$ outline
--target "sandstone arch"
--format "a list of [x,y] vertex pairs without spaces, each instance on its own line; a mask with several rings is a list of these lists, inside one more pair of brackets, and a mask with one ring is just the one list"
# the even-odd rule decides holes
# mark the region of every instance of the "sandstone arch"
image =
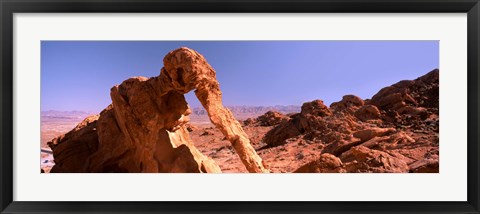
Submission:
[[269,172],[263,165],[262,160],[257,154],[251,145],[249,140],[238,121],[234,118],[232,113],[222,105],[222,96],[215,72],[202,55],[193,50],[183,47],[167,53],[164,59],[164,65],[159,76],[150,78],[140,77],[131,78],[112,88],[110,94],[113,103],[102,111],[99,115],[84,121],[68,133],[52,140],[48,144],[52,148],[56,164],[50,172],[222,172],[217,164],[197,150],[189,138],[185,125],[189,120],[188,116],[191,112],[185,100],[184,94],[194,90],[197,97],[207,111],[211,121],[225,136],[231,143],[249,172]]

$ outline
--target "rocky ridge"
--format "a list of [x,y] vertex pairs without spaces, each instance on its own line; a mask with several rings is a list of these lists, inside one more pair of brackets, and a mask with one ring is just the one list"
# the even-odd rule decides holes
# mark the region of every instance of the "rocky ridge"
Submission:
[[339,172],[438,172],[439,143],[438,134],[439,129],[438,92],[439,71],[436,69],[421,77],[410,81],[401,81],[391,86],[383,88],[369,100],[365,100],[353,95],[345,95],[341,101],[332,103],[329,108],[320,100],[304,103],[301,112],[287,117],[276,114],[273,118],[282,118],[282,122],[265,134],[263,140],[267,145],[267,149],[297,143],[320,145],[317,158],[299,168],[295,172],[330,172],[334,169]]
[[[378,173],[382,172],[397,173],[414,172],[412,173],[439,172],[438,104],[424,107],[422,99],[427,99],[438,90],[438,70],[434,70],[428,74],[413,81],[412,88],[402,89],[408,94],[425,94],[421,96],[414,96],[416,103],[406,103],[406,108],[421,110],[425,108],[426,115],[417,114],[413,111],[404,111],[394,110],[373,104],[370,99],[362,99],[353,95],[348,95],[327,107],[320,99],[304,103],[300,113],[294,114],[286,114],[276,111],[270,111],[258,117],[243,120],[243,128],[250,138],[252,145],[263,160],[265,165],[273,172],[331,173],[354,172],[360,173],[371,172]],[[211,127],[195,126],[190,133],[197,147],[216,161],[224,172],[243,172],[241,162],[235,158],[235,152],[222,137],[220,133]]]
[[[52,140],[48,143],[51,148],[56,162],[51,172],[252,172],[342,173],[347,172],[372,172],[411,173],[439,172],[439,73],[438,68],[414,80],[405,80],[382,89],[370,99],[362,99],[354,95],[346,95],[339,101],[327,106],[320,99],[304,103],[297,113],[282,112],[277,109],[270,109],[263,115],[238,122],[233,115],[236,110],[229,110],[221,105],[221,92],[213,69],[199,53],[187,48],[180,48],[169,53],[164,60],[164,65],[159,76],[151,78],[134,77],[111,89],[112,103],[98,115],[87,117],[71,131]],[[187,104],[183,94],[195,89],[195,94],[204,107],[204,112],[194,112]],[[197,126],[189,123],[189,115],[202,115],[206,113],[214,126]],[[257,113],[268,109],[237,108],[239,112],[249,109]]]

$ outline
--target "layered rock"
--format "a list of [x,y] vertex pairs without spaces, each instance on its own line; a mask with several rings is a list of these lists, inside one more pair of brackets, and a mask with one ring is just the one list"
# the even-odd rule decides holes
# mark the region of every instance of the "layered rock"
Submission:
[[366,129],[360,130],[352,133],[351,137],[348,139],[342,139],[334,141],[330,143],[323,149],[322,153],[329,153],[338,156],[349,149],[354,146],[359,145],[373,138],[383,136],[389,133],[395,132],[395,129],[391,128],[368,128]]
[[[434,173],[439,172],[439,154],[438,69],[414,80],[402,81],[381,90],[370,99],[364,100],[354,95],[343,96],[341,100],[333,103],[328,108],[320,99],[304,103],[298,113],[285,115],[276,111],[270,111],[256,118],[245,120],[241,126],[230,111],[222,105],[222,96],[214,71],[201,55],[192,50],[182,48],[171,52],[164,58],[164,65],[159,76],[151,78],[134,77],[111,89],[112,103],[98,115],[88,117],[70,132],[49,142],[54,154],[56,164],[51,172],[220,172],[219,166],[211,159],[200,152],[204,152],[222,164],[222,170],[230,172],[268,172],[251,144],[256,148],[270,169],[275,172],[323,173],[352,172]],[[215,127],[196,127],[189,124],[190,109],[185,100],[183,93],[193,90],[200,101]],[[205,139],[195,146],[189,136],[190,131],[194,140]],[[245,134],[244,129],[249,133],[251,139]],[[236,153],[240,158],[232,157]]]
[[383,173],[381,172],[400,173],[404,173],[409,172],[409,168],[406,162],[391,155],[389,153],[371,149],[363,146],[356,146],[341,155],[340,158],[345,164],[345,170],[348,172],[360,173],[364,172]]
[[301,167],[295,171],[293,172],[296,173],[335,173],[346,172],[344,168],[344,166],[341,160],[337,157],[333,155],[329,154],[322,154],[319,159],[311,162]]
[[266,144],[270,146],[278,146],[287,143],[287,139],[301,135],[305,136],[310,140],[322,141],[328,143],[338,140],[348,139],[350,134],[359,128],[358,124],[353,117],[353,116],[341,113],[337,114],[333,114],[329,108],[323,104],[323,101],[319,100],[313,100],[315,101],[304,103],[302,106],[302,111],[298,114],[292,115],[290,120],[277,126],[267,133],[263,139]]
[[439,171],[439,163],[438,159],[423,159],[425,160],[420,160],[413,163],[409,165],[410,169],[410,172],[415,173],[438,173]]
[[[97,114],[86,118],[71,131],[52,140],[48,144],[52,149],[53,154],[55,158],[56,165],[54,165],[50,172],[87,172],[87,167],[86,163],[89,156],[98,150],[99,145],[98,136],[97,124],[99,116]],[[74,170],[68,170],[70,169],[76,169]]]
[[328,109],[320,100],[305,103],[302,107],[302,112],[291,116],[288,121],[276,126],[266,134],[263,140],[269,147],[276,147],[295,142],[306,142],[310,144],[319,144],[318,158],[311,161],[296,170],[300,172],[325,172],[325,163],[333,162],[324,155],[331,155],[338,157],[342,165],[337,167],[336,171],[358,172],[438,172],[438,92],[439,70],[435,69],[427,74],[414,80],[405,80],[388,87],[383,88],[369,100],[365,100],[353,95],[345,95],[341,101],[332,103]]
[[351,114],[353,113],[359,108],[365,104],[364,99],[363,101],[360,97],[353,95],[346,95],[342,97],[342,100],[337,102],[333,102],[329,107],[335,111],[345,111]]
[[377,107],[373,105],[366,105],[362,106],[354,113],[355,117],[356,117],[362,121],[367,122],[365,121],[379,119],[381,115],[381,113]]
[[164,65],[159,76],[151,78],[139,77],[130,78],[119,85],[112,88],[110,93],[113,103],[99,114],[98,118],[92,118],[83,122],[73,130],[63,136],[54,139],[49,144],[54,153],[55,165],[51,172],[221,172],[217,164],[197,150],[189,138],[187,125],[191,111],[185,100],[184,94],[193,90],[208,113],[211,121],[219,129],[232,144],[245,166],[249,172],[269,172],[263,166],[261,158],[256,154],[240,124],[233,116],[231,112],[222,105],[222,97],[215,71],[199,53],[187,48],[180,48],[169,53],[164,59]]
[[284,122],[287,122],[290,118],[287,116],[279,112],[275,111],[269,111],[264,114],[256,118],[248,118],[247,120],[243,121],[243,124],[247,126],[251,125],[262,126],[273,126],[278,125]]
[[[370,103],[376,106],[380,109],[388,111],[389,110],[399,110],[408,106],[411,109],[415,107],[421,107],[428,108],[438,114],[439,101],[439,70],[435,69],[427,74],[414,80],[404,80],[382,89],[370,99]],[[398,113],[407,113],[412,110],[405,112],[401,111]]]
[[329,108],[325,105],[324,104],[322,100],[313,100],[315,101],[308,102],[303,104],[301,108],[301,114],[304,115],[309,115],[321,117],[324,117],[332,115],[332,113]]

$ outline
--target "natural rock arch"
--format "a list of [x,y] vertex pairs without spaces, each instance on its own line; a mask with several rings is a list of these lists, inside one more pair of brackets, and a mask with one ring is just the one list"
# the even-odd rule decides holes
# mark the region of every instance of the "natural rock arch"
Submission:
[[56,165],[52,168],[52,172],[207,172],[222,172],[217,164],[197,150],[191,141],[185,126],[188,122],[191,111],[185,100],[184,94],[194,90],[197,97],[208,113],[211,121],[224,135],[232,144],[246,168],[250,172],[269,172],[263,165],[262,160],[251,146],[249,138],[231,112],[223,106],[221,93],[214,69],[210,66],[202,55],[191,49],[183,47],[167,53],[164,59],[164,65],[159,76],[150,78],[140,77],[131,78],[116,86],[111,89],[112,104],[102,111],[99,116],[87,118],[74,129],[68,133],[52,140],[49,144],[53,151]]

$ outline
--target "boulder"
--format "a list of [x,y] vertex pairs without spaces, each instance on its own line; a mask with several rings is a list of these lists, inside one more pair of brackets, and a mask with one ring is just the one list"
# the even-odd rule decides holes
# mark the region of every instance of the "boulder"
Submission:
[[359,138],[361,142],[364,142],[373,138],[376,137],[384,136],[384,135],[392,133],[396,131],[394,128],[369,128],[363,130],[357,131],[353,133],[353,137],[358,138]]
[[359,107],[365,105],[364,100],[357,96],[353,95],[344,95],[341,101],[332,103],[330,107],[333,108],[347,108],[352,106]]
[[352,138],[347,140],[343,139],[337,140],[327,145],[322,151],[322,153],[328,153],[337,156],[341,155],[344,152],[350,149],[352,147],[361,144],[362,142],[360,139],[356,138]]
[[328,116],[332,114],[332,113],[326,105],[325,106],[322,100],[315,100],[313,101],[304,103],[301,108],[301,114],[304,115],[310,114],[311,115],[322,117]]
[[438,103],[439,93],[439,70],[436,69],[414,80],[404,80],[382,89],[370,99],[370,103],[383,110],[398,110],[404,107],[410,106],[417,107],[434,108],[438,109],[439,101]]
[[417,142],[414,139],[404,132],[401,131],[396,133],[385,136],[376,136],[360,144],[363,146],[373,149],[384,151],[395,149],[401,144],[402,146],[406,146],[409,144]]
[[335,111],[341,111],[346,112],[350,114],[354,114],[356,110],[365,104],[365,102],[360,97],[353,95],[347,95],[343,96],[341,101],[335,102],[333,102],[329,107]]
[[58,137],[47,143],[52,150],[55,164],[52,168],[50,172],[54,173],[57,172],[87,172],[87,161],[89,156],[97,150],[99,145],[97,129],[97,120],[100,115],[93,115],[87,117],[81,122],[71,131]]
[[243,123],[244,126],[249,126],[253,125],[257,122],[256,119],[252,118],[247,118],[249,119],[244,120]]
[[353,114],[357,117],[357,118],[364,122],[370,120],[379,119],[381,115],[381,113],[377,107],[373,105],[365,105],[361,107]]
[[329,154],[321,154],[319,158],[302,166],[301,167],[294,171],[294,173],[337,173],[346,172],[344,168],[343,169],[343,164],[341,160],[333,155]]
[[353,147],[348,151],[343,153],[340,158],[344,164],[347,172],[360,173],[370,172],[377,173],[405,173],[409,172],[409,168],[407,164],[402,160],[395,157],[385,152],[370,149],[361,145]]
[[420,160],[413,163],[409,165],[410,169],[410,172],[415,173],[438,173],[439,171],[439,163],[438,159],[423,159],[425,160]]
[[291,119],[278,125],[264,135],[263,141],[269,146],[279,146],[287,143],[287,139],[301,135],[303,135],[307,140],[320,141],[327,143],[337,140],[348,139],[350,134],[355,130],[361,126],[355,121],[353,116],[339,112],[333,113],[319,100],[315,100],[303,104],[301,113],[297,114],[291,116]]
[[302,114],[299,114],[292,116],[292,119],[285,123],[282,123],[275,127],[264,135],[263,140],[270,147],[282,145],[287,143],[287,139],[306,133],[305,132],[309,128],[308,119],[301,115]]
[[277,125],[284,122],[288,121],[290,118],[287,116],[279,112],[273,111],[268,111],[263,115],[259,116],[256,121],[257,121],[260,126],[272,126]]

